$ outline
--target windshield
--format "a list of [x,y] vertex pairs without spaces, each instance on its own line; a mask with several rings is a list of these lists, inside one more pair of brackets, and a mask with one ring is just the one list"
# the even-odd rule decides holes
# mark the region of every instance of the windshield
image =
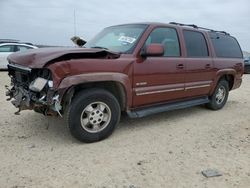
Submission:
[[86,44],[85,46],[89,48],[102,48],[117,52],[124,53],[132,53],[137,43],[145,29],[146,29],[147,25],[139,24],[134,24],[132,25],[126,25],[114,26],[103,29],[102,31]]

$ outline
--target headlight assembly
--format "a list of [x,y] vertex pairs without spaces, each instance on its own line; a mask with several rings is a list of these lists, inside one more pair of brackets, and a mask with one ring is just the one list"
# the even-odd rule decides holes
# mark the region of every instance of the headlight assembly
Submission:
[[30,83],[29,88],[31,90],[35,92],[39,92],[44,88],[48,81],[49,80],[39,77],[38,77]]

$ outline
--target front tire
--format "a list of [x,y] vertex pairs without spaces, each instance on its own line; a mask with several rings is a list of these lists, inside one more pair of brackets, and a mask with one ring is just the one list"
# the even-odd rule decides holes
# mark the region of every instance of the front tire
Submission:
[[84,90],[78,93],[74,98],[69,109],[68,114],[68,123],[71,134],[77,139],[82,142],[90,143],[102,140],[106,138],[111,135],[114,130],[120,119],[120,106],[116,98],[109,92],[103,89],[92,89],[88,90]]
[[229,93],[229,85],[227,81],[225,80],[220,80],[217,85],[213,94],[210,98],[210,102],[206,105],[207,107],[208,108],[214,110],[218,110],[222,108],[223,108],[227,101]]

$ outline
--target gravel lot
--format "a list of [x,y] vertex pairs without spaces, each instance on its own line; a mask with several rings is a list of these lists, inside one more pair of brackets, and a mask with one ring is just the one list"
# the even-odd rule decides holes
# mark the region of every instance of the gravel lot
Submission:
[[[201,107],[196,107],[164,113],[140,119],[130,119],[123,116],[119,126],[111,137],[101,142],[90,144],[80,143],[71,137],[63,120],[59,118],[46,117],[31,111],[24,111],[18,116],[13,114],[16,110],[10,103],[6,101],[4,85],[8,84],[9,80],[6,72],[0,72],[0,112],[1,116],[0,127],[0,187],[79,187],[127,187],[132,188],[143,187],[170,187],[177,188],[181,187],[190,188],[196,187],[200,188],[207,187],[211,188],[250,187],[250,79],[250,75],[244,75],[244,80],[241,88],[230,93],[227,105],[221,111],[211,111]],[[224,174],[220,177],[206,178],[200,172],[209,168],[215,168]]]

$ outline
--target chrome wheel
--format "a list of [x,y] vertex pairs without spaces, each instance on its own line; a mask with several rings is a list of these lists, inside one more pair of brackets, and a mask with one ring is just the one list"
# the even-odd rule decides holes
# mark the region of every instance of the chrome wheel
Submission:
[[95,102],[86,106],[82,112],[80,118],[81,116],[81,124],[82,128],[88,132],[92,133],[96,133],[101,131],[110,123],[111,117],[111,111],[108,105],[102,102]]
[[216,103],[219,104],[223,103],[224,100],[226,96],[226,90],[224,86],[220,86],[222,87],[219,87],[215,97]]

